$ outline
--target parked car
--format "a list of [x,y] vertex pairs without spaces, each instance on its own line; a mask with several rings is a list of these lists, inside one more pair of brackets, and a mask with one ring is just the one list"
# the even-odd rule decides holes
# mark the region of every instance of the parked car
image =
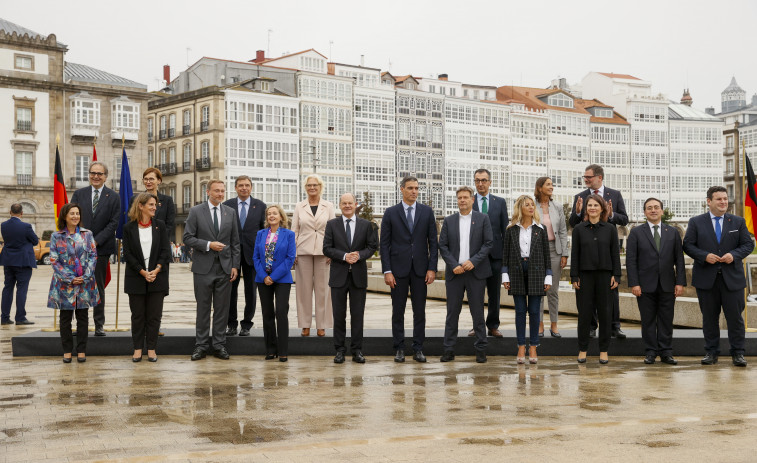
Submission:
[[34,247],[35,257],[38,263],[46,265],[50,265],[50,241],[44,241],[40,240],[37,246]]

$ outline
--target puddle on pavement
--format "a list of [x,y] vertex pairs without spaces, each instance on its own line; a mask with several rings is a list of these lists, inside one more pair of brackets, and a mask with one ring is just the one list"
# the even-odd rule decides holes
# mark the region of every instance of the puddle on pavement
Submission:
[[496,446],[517,445],[526,443],[525,439],[515,438],[504,438],[500,439],[496,438],[464,438],[460,440],[460,444],[473,445],[485,445]]
[[737,429],[724,429],[720,430],[713,430],[709,431],[709,432],[717,434],[726,435],[737,435],[741,433],[741,430]]
[[194,423],[200,428],[195,434],[195,437],[206,438],[215,443],[248,444],[266,442],[273,442],[283,440],[289,437],[290,433],[282,427],[266,426],[251,420],[221,419],[209,419],[205,420],[198,420]]
[[8,428],[6,429],[0,429],[0,439],[3,435],[8,438],[13,438],[17,436],[21,436],[24,432],[28,432],[30,428]]
[[663,448],[680,446],[681,444],[675,442],[663,441],[653,441],[649,442],[645,442],[641,444],[645,445],[651,448]]
[[99,429],[103,427],[104,423],[104,417],[100,416],[92,416],[88,417],[82,417],[71,419],[54,421],[44,426],[48,430],[57,432],[59,431],[74,430],[79,431],[89,429]]

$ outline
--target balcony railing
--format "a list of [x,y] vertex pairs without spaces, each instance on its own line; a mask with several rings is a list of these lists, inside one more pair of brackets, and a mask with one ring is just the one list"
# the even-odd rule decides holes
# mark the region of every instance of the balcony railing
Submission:
[[154,134],[152,132],[148,132],[148,142],[152,142],[154,139]]
[[196,161],[195,165],[197,170],[201,171],[208,170],[211,168],[211,162],[209,158],[201,157],[202,158],[197,158]]
[[175,135],[175,128],[169,128],[168,131],[168,136],[169,138],[173,138]]
[[32,175],[30,174],[18,174],[16,175],[17,179],[17,184],[25,186],[32,185]]
[[74,176],[70,178],[70,182],[66,186],[67,189],[76,189],[84,187],[89,185],[89,181],[88,176],[76,177],[78,176]]
[[32,129],[32,121],[18,120],[17,123],[17,130],[20,131],[31,131]]
[[166,130],[164,129],[159,131],[159,139],[165,139],[166,137]]
[[71,136],[92,137],[97,137],[99,134],[99,124],[86,124],[72,123],[71,130]]
[[183,172],[189,172],[191,169],[191,161],[184,161],[183,164]]
[[209,122],[207,121],[202,121],[201,124],[201,128],[200,126],[201,131],[207,131],[209,126]]
[[186,202],[184,203],[183,204],[183,210],[184,212],[188,212],[191,207],[192,207],[191,203],[187,202]]
[[137,141],[139,137],[139,130],[134,128],[113,127],[111,131],[111,140],[118,140]]
[[177,165],[174,161],[173,163],[169,163],[165,165],[165,170],[161,170],[161,172],[165,175],[173,175],[177,174]]
[[182,129],[182,134],[185,135],[189,135],[190,133],[190,125],[184,125]]

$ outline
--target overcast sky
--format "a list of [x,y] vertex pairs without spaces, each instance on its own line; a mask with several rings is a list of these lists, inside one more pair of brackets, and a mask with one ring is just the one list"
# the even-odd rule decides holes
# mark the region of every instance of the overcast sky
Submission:
[[447,72],[450,80],[487,85],[520,85],[545,88],[557,76],[576,84],[590,71],[625,73],[653,82],[653,89],[678,102],[685,86],[689,87],[697,109],[713,106],[720,111],[720,94],[734,75],[749,99],[757,92],[757,66],[755,57],[757,1],[691,1],[646,0],[626,1],[451,1],[343,1],[329,0],[177,1],[36,0],[32,2],[4,2],[0,17],[42,34],[53,33],[68,46],[67,61],[84,64],[146,84],[150,90],[158,89],[164,63],[171,66],[173,76],[203,56],[244,61],[254,58],[256,49],[267,49],[270,29],[270,56],[314,48],[338,63],[358,64],[364,54],[366,66],[424,77]]

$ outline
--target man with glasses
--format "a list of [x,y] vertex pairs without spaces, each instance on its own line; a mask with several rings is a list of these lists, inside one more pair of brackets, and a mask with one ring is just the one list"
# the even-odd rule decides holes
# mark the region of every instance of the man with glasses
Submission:
[[[586,189],[575,196],[571,214],[569,220],[570,225],[574,227],[584,220],[584,205],[587,197],[592,194],[598,195],[605,200],[608,210],[608,223],[618,226],[624,226],[628,224],[628,218],[622,196],[619,191],[604,186],[603,182],[604,176],[603,168],[595,163],[586,167],[583,179]],[[617,288],[611,291],[610,299],[613,306],[612,337],[620,339],[627,338],[620,327],[619,306],[619,293]],[[591,323],[592,328],[591,335],[595,337],[598,324],[596,311]]]
[[95,324],[95,336],[105,336],[104,326],[105,320],[105,280],[110,255],[116,253],[115,232],[117,228],[120,215],[120,197],[115,191],[105,186],[108,174],[107,166],[103,162],[95,161],[89,165],[89,176],[90,186],[82,188],[74,192],[70,202],[80,205],[81,226],[93,233],[98,255],[95,271],[95,278],[100,297],[100,302],[93,310],[93,317]]
[[[489,170],[482,168],[475,171],[474,176],[474,181],[477,192],[474,197],[473,210],[488,215],[493,234],[493,243],[488,256],[488,263],[493,271],[486,281],[486,286],[488,294],[488,312],[486,320],[486,325],[489,336],[504,337],[499,329],[500,321],[499,315],[500,311],[501,272],[503,253],[503,237],[509,222],[506,199],[490,194],[489,190],[491,185],[491,175]],[[472,328],[467,336],[474,336],[476,331]]]
[[662,201],[656,198],[648,198],[644,204],[644,213],[647,220],[646,224],[634,227],[629,234],[626,250],[626,261],[628,284],[633,295],[637,297],[642,327],[642,337],[645,348],[644,364],[654,364],[658,354],[663,363],[676,365],[677,361],[672,357],[672,342],[675,299],[683,294],[683,289],[686,284],[686,274],[681,237],[675,228],[662,223],[663,207]]

